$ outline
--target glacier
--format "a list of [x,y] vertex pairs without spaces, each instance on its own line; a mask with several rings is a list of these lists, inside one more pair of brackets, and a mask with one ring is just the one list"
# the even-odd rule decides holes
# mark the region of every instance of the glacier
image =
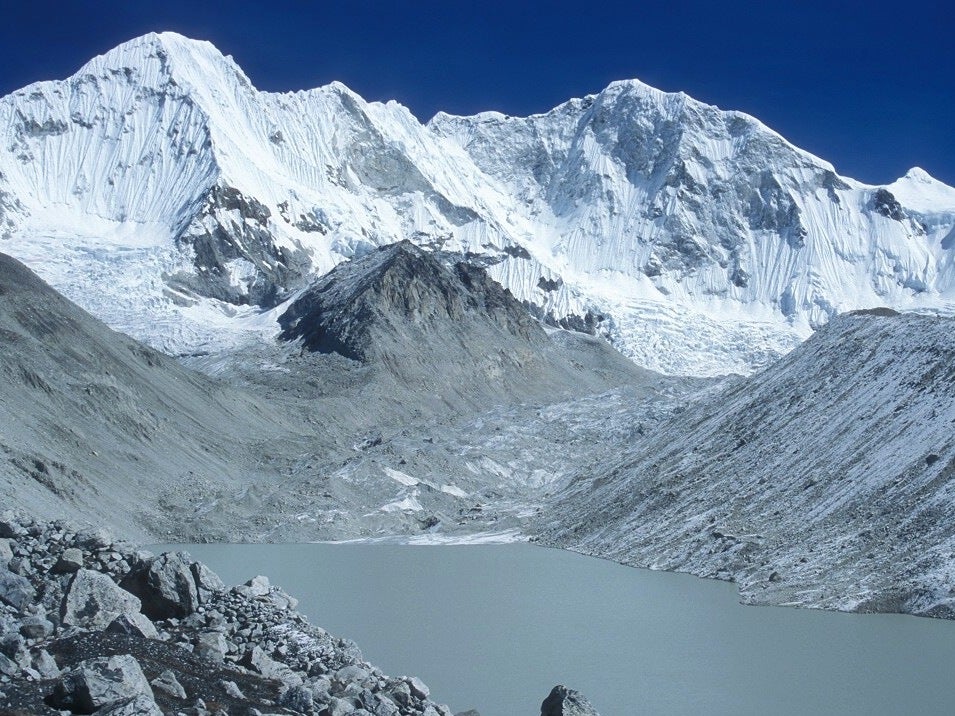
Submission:
[[112,326],[171,354],[192,355],[236,349],[275,336],[283,308],[337,264],[402,240],[480,265],[546,323],[601,334],[638,364],[667,373],[702,376],[750,372],[788,351],[839,312],[885,305],[901,310],[951,312],[954,302],[955,191],[918,168],[882,187],[840,176],[830,164],[796,147],[751,116],[703,104],[682,93],[665,93],[634,80],[613,83],[597,94],[569,101],[544,114],[516,118],[493,112],[463,118],[440,113],[425,124],[397,102],[367,102],[340,83],[291,93],[259,92],[235,62],[210,44],[171,33],[150,33],[93,59],[67,80],[38,82],[0,99],[0,250],[24,261],[61,292]]

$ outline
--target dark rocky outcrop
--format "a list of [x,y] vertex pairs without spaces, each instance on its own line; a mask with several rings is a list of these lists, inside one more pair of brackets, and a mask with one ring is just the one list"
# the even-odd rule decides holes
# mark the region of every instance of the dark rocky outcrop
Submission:
[[[176,239],[177,246],[191,250],[196,271],[192,273],[181,272],[167,278],[168,285],[176,289],[233,303],[273,307],[286,298],[288,293],[301,285],[311,266],[308,254],[303,249],[291,249],[278,245],[270,227],[271,211],[262,203],[230,186],[215,185],[209,192],[203,206]],[[244,264],[247,269],[240,278],[229,268],[233,262]]]
[[301,339],[308,350],[325,353],[334,352],[360,362],[414,355],[431,343],[442,342],[442,334],[452,340],[461,334],[494,335],[512,343],[516,340],[539,346],[547,340],[544,332],[510,293],[488,277],[484,270],[464,263],[447,266],[431,253],[403,241],[339,266],[321,278],[280,317],[284,340]]

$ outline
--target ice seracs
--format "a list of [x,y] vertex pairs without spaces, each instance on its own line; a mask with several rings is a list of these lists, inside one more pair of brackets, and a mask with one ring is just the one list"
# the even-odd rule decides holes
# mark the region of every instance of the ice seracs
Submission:
[[163,32],[138,38],[92,60],[67,80],[36,83],[0,100],[0,248],[24,260],[61,291],[111,324],[170,352],[220,351],[277,332],[278,307],[338,263],[401,240],[460,255],[482,266],[539,316],[558,324],[603,333],[640,364],[670,372],[705,374],[747,371],[790,349],[838,311],[887,304],[903,309],[947,307],[955,278],[949,246],[955,226],[955,191],[918,170],[883,188],[838,176],[831,165],[795,147],[756,120],[630,80],[524,119],[490,112],[465,118],[439,114],[424,126],[400,104],[367,102],[338,82],[309,91],[260,93],[233,60],[206,43]]

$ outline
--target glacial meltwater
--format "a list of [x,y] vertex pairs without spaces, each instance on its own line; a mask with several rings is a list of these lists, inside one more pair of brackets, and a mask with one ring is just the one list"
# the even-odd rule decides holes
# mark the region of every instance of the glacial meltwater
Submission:
[[184,549],[216,570],[228,585],[262,574],[300,600],[299,608],[313,623],[356,642],[367,659],[390,675],[417,675],[431,687],[432,697],[458,711],[474,708],[483,716],[537,716],[543,699],[558,682],[583,692],[603,716],[657,714],[955,714],[955,622],[896,615],[861,615],[775,607],[740,607],[734,585],[675,574],[636,569],[560,551],[523,544],[456,546],[420,546],[369,544],[220,545],[170,545],[161,549]]

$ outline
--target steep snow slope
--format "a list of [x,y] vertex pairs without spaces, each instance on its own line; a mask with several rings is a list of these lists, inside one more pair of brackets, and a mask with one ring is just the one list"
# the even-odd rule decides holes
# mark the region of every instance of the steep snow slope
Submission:
[[738,581],[744,601],[856,610],[898,611],[949,617],[955,614],[955,392],[955,320],[895,313],[884,309],[862,315],[841,315],[775,365],[677,413],[633,445],[619,461],[580,475],[546,512],[545,539],[576,550],[629,563]]
[[901,308],[948,306],[955,280],[951,253],[955,214],[952,191],[917,169],[888,187],[870,187],[838,176],[830,165],[794,147],[752,118],[629,81],[615,83],[596,95],[568,102],[545,114],[519,119],[488,112],[468,119],[440,114],[424,127],[398,103],[368,103],[339,83],[300,93],[259,93],[238,67],[209,44],[165,33],[140,37],[90,61],[68,80],[38,83],[0,99],[0,247],[29,263],[61,290],[107,322],[170,352],[191,353],[237,346],[277,331],[275,308],[334,265],[400,239],[463,256],[484,267],[538,316],[605,334],[641,364],[673,372],[708,374],[747,370],[790,348],[839,310],[884,304]]

